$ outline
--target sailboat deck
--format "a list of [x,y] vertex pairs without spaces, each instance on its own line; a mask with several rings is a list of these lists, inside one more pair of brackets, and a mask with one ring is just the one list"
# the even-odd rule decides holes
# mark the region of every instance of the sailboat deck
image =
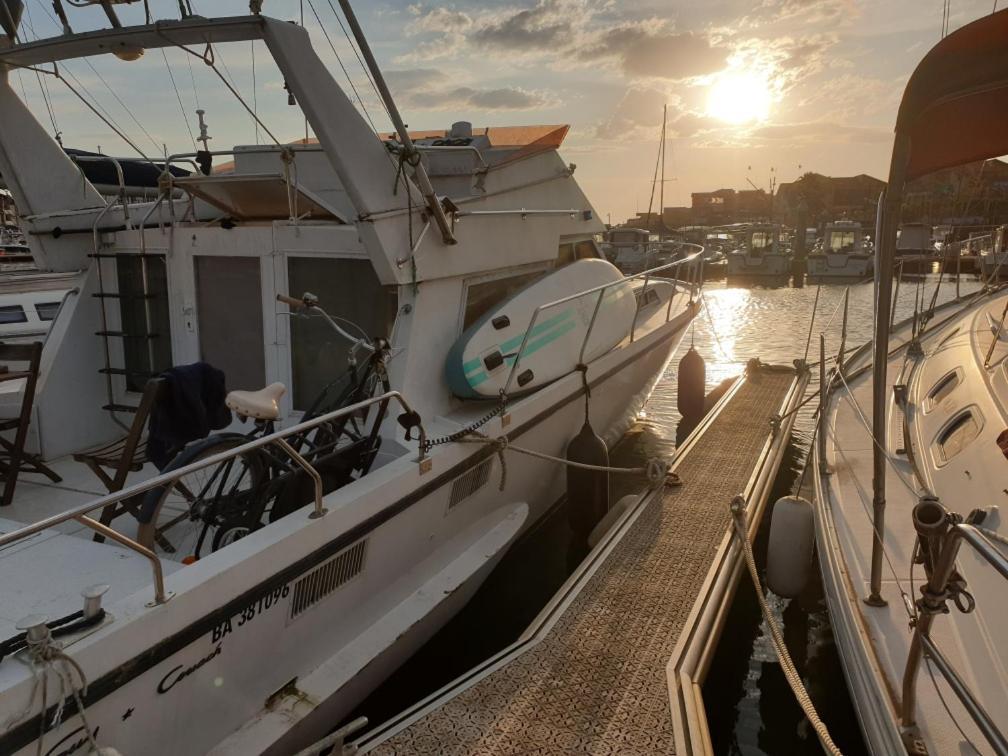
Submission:
[[378,753],[446,754],[493,753],[672,753],[675,749],[666,667],[730,523],[729,500],[744,488],[758,466],[771,429],[771,418],[780,411],[794,379],[793,370],[762,370],[746,378],[721,406],[719,412],[674,464],[683,485],[645,497],[602,548],[589,557],[590,562],[563,598],[563,593],[516,645],[366,739],[361,745]]

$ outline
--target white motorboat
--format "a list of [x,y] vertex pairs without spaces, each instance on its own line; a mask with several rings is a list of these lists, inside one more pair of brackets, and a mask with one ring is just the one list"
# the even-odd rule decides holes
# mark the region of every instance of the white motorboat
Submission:
[[1003,112],[1008,74],[1008,11],[999,11],[949,34],[927,54],[908,82],[897,120],[888,187],[880,208],[874,340],[841,362],[825,389],[812,471],[816,488],[815,531],[819,561],[836,643],[867,746],[872,754],[1008,753],[1008,610],[1004,601],[1008,566],[1008,531],[1003,514],[1008,476],[1008,339],[1005,334],[1008,291],[990,288],[937,309],[917,308],[911,320],[891,326],[892,284],[898,220],[907,182],[931,172],[1008,152],[1008,140],[994,112]]
[[781,227],[775,224],[755,224],[747,229],[745,242],[727,255],[728,264],[727,271],[728,278],[752,278],[762,280],[771,280],[775,282],[786,282],[791,274],[791,253],[783,244],[780,237]]
[[657,254],[650,240],[650,232],[645,229],[626,227],[618,227],[605,231],[603,247],[607,258],[622,271],[627,274],[632,274],[640,272],[653,265],[653,260]]
[[822,240],[807,256],[807,276],[810,283],[851,282],[863,280],[871,276],[874,269],[874,257],[872,248],[867,242],[860,224],[855,221],[844,220],[826,224]]
[[1008,239],[1005,232],[1008,227],[1001,225],[992,234],[987,237],[989,243],[981,245],[977,253],[978,273],[983,280],[990,282],[1008,278]]
[[[112,4],[102,4],[112,27],[40,40],[16,41],[7,17],[8,44],[0,49],[0,169],[18,204],[35,260],[43,272],[80,272],[45,341],[29,445],[64,478],[58,486],[22,474],[13,505],[0,513],[0,753],[71,753],[94,742],[125,754],[290,753],[324,735],[465,603],[511,544],[563,497],[564,466],[505,448],[505,442],[559,458],[587,415],[610,444],[624,433],[659,379],[698,308],[694,287],[674,274],[693,267],[697,256],[629,280],[600,257],[593,238],[603,227],[556,148],[567,128],[536,130],[526,143],[505,148],[457,134],[444,144],[412,142],[347,2],[340,3],[396,128],[396,139],[382,143],[326,70],[303,27],[263,16],[191,17],[121,25]],[[235,95],[217,69],[216,48],[267,49],[319,143],[252,145],[169,156],[165,164],[233,158],[231,173],[166,173],[157,200],[104,195],[92,186],[17,96],[7,72],[111,52],[125,63],[167,46],[199,57],[223,82],[216,102]],[[258,422],[186,447],[161,476],[148,462],[112,495],[72,454],[120,439],[154,374],[199,359],[225,370],[233,410]],[[251,502],[278,501],[260,482],[278,470],[296,494],[280,516],[253,515]],[[457,365],[453,347],[488,325],[514,335]],[[503,386],[493,399],[459,399],[450,389],[446,373],[471,385],[494,377]],[[330,380],[351,377],[354,400],[313,412],[312,396],[326,397]],[[538,283],[550,298],[512,312],[506,308]],[[311,465],[322,438],[329,440],[328,469]],[[292,318],[290,306],[333,318]],[[119,501],[128,509],[103,526],[102,521]],[[534,375],[547,362],[549,382]],[[606,322],[603,344],[595,321]]]

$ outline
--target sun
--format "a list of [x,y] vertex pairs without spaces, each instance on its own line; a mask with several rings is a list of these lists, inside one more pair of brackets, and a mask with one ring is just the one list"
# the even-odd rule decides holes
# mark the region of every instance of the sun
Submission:
[[749,71],[734,71],[728,70],[716,76],[709,89],[707,103],[707,114],[715,118],[733,124],[742,124],[766,120],[769,114],[772,97],[768,78],[759,72]]

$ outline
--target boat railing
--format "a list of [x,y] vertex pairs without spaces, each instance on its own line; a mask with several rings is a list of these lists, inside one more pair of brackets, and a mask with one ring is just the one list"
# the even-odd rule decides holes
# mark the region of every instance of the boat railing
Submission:
[[[515,359],[501,393],[506,396],[514,380],[534,329],[542,313],[573,301],[594,295],[596,296],[593,312],[580,348],[578,362],[583,365],[586,347],[590,339],[603,301],[608,292],[617,287],[624,287],[630,282],[637,279],[643,279],[643,286],[637,297],[637,302],[629,335],[631,343],[634,341],[638,316],[641,306],[645,299],[650,281],[656,274],[676,269],[682,266],[689,266],[689,277],[685,282],[688,287],[691,303],[703,279],[703,246],[685,242],[685,245],[695,250],[692,254],[673,262],[651,268],[636,274],[626,276],[616,281],[598,286],[537,306],[533,312],[519,348],[515,354]],[[677,289],[674,289],[666,306],[665,323],[670,322],[672,305]]]
[[[1008,740],[966,682],[940,650],[930,634],[935,616],[949,612],[947,602],[950,598],[960,607],[961,581],[955,574],[955,564],[961,545],[966,544],[1004,579],[1008,581],[1008,558],[968,517],[966,521],[945,509],[935,497],[926,496],[914,507],[913,516],[918,535],[918,548],[934,557],[924,559],[928,579],[917,602],[913,624],[913,634],[902,683],[901,723],[905,731],[912,731],[916,725],[916,686],[922,658],[933,663],[994,751],[1001,756],[1008,756]],[[973,597],[966,597],[965,611],[972,611]]]
[[[310,476],[314,484],[314,505],[308,519],[319,519],[327,513],[323,505],[323,489],[321,474],[288,443],[287,438],[341,418],[354,415],[376,404],[395,400],[406,413],[417,414],[400,392],[393,390],[341,408],[246,442],[226,451],[211,455],[187,465],[158,475],[65,511],[45,518],[8,533],[0,534],[0,549],[63,523],[74,520],[146,558],[152,567],[154,579],[154,599],[148,606],[161,605],[172,597],[165,591],[163,570],[160,556],[137,541],[90,517],[90,513],[119,503],[158,487],[173,486],[181,478],[203,469],[220,464],[262,447],[276,445]],[[421,474],[430,470],[430,464],[426,452],[426,432],[421,422],[417,427],[419,432],[417,465]]]

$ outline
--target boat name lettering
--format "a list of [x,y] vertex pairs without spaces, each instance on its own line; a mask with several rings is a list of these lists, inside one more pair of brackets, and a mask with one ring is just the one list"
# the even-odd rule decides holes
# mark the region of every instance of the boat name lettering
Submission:
[[217,643],[234,630],[235,627],[241,627],[245,625],[258,615],[263,613],[278,604],[280,600],[287,597],[290,592],[290,584],[285,584],[266,593],[254,600],[237,614],[224,620],[213,629],[211,639],[212,643]]
[[[84,727],[80,726],[65,736],[51,747],[44,756],[69,756],[90,743]],[[93,729],[92,738],[97,739],[100,728],[100,724]],[[78,738],[69,744],[68,743],[72,738]]]
[[218,644],[210,654],[188,667],[184,665],[178,665],[171,670],[162,678],[157,687],[158,692],[162,694],[166,693],[179,682],[191,675],[220,654],[222,649],[222,644]]

